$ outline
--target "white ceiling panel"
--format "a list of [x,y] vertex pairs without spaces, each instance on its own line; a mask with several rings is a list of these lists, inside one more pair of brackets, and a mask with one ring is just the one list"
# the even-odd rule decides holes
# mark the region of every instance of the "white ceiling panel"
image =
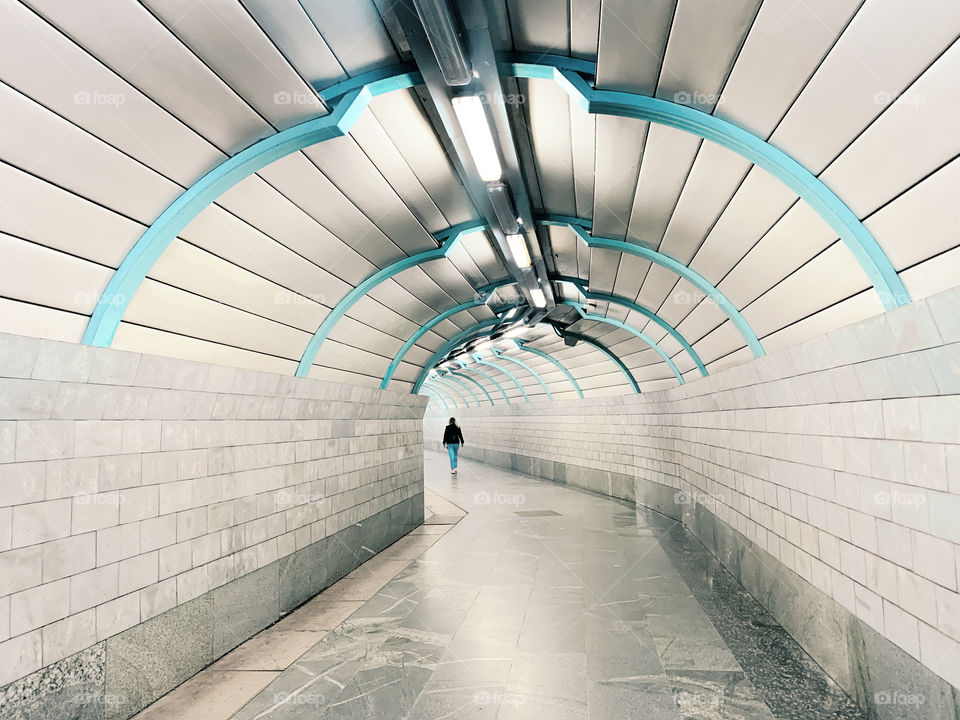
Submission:
[[654,95],[675,8],[675,0],[652,0],[644,3],[633,0],[605,0],[601,5],[600,28],[600,45],[597,58],[597,86],[604,89],[629,91],[647,95]]

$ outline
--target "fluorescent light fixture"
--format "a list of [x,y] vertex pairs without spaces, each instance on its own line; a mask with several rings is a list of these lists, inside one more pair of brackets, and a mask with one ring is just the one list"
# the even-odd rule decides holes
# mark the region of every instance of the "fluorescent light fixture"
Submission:
[[452,106],[457,117],[470,152],[481,178],[486,183],[500,180],[502,172],[499,156],[483,104],[479,96],[473,95],[462,95],[452,98]]
[[539,288],[531,289],[531,296],[536,307],[541,308],[546,307],[546,301],[545,296],[543,290]]
[[435,56],[446,83],[450,86],[461,86],[469,84],[472,80],[472,70],[463,48],[458,27],[447,0],[414,0],[414,5],[425,30],[427,38]]
[[518,267],[523,268],[531,267],[531,259],[527,247],[526,241],[524,236],[520,234],[512,234],[505,237],[514,260]]
[[504,234],[509,235],[518,233],[520,229],[519,221],[514,206],[512,195],[508,186],[501,181],[487,185],[487,192],[498,221]]

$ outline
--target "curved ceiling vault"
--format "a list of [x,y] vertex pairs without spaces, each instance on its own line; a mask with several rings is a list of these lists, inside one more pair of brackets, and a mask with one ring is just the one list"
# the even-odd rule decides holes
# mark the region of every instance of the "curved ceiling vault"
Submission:
[[[654,390],[683,382],[955,285],[960,273],[956,190],[960,185],[960,43],[960,6],[951,0],[924,0],[923,12],[894,0],[734,0],[606,1],[571,18],[567,0],[463,0],[457,19],[472,57],[497,58],[475,77],[494,123],[508,184],[528,225],[532,271],[548,296],[543,313],[531,306],[530,275],[512,262],[450,113],[448,89],[425,57],[404,5],[393,0],[359,0],[334,6],[321,0],[92,0],[0,0],[0,330],[428,394],[444,408]],[[476,346],[525,320],[524,330],[478,354]]]

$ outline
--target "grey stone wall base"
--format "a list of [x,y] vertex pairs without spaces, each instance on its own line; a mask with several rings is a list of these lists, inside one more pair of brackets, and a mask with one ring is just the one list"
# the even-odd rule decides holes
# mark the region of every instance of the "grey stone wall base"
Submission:
[[[681,522],[773,616],[841,688],[851,696],[872,720],[960,720],[960,691],[857,618],[853,614],[718,517],[707,507],[674,488],[651,480],[467,445],[460,452],[460,456],[631,501]],[[427,440],[424,447],[443,451],[441,443]],[[923,702],[894,702],[897,696]]]
[[423,492],[268,565],[165,612],[119,634],[0,689],[0,720],[126,720],[290,611],[301,605],[424,522]]

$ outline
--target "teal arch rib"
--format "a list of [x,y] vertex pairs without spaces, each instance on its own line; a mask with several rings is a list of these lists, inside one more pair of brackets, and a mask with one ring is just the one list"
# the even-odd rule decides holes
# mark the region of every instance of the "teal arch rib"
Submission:
[[474,384],[482,391],[489,401],[490,405],[495,405],[494,401],[484,386],[475,379],[467,375],[451,370],[447,370],[447,373],[452,376],[456,377]]
[[537,222],[546,225],[555,225],[568,227],[591,248],[601,248],[638,256],[669,269],[695,286],[715,303],[730,319],[742,336],[755,357],[762,357],[765,353],[761,344],[752,328],[733,303],[720,291],[694,270],[667,255],[638,244],[610,238],[597,237],[590,234],[586,226],[590,222],[564,216],[547,216]]
[[460,365],[462,370],[473,372],[478,374],[485,378],[494,385],[503,397],[507,405],[512,404],[505,390],[495,378],[490,374],[473,365],[469,366],[465,363],[461,361]]
[[505,72],[516,77],[555,80],[581,108],[590,113],[635,118],[672,127],[698,136],[727,148],[767,171],[786,185],[816,211],[838,235],[855,257],[873,285],[886,310],[910,303],[910,297],[898,274],[880,246],[853,211],[820,179],[784,152],[761,138],[730,122],[687,106],[648,96],[619,91],[601,90],[592,87],[580,73],[595,75],[595,69],[585,69],[591,64],[578,61],[574,67],[568,58],[539,56],[534,63],[528,56],[506,63]]
[[658,315],[647,308],[625,298],[609,294],[590,291],[585,281],[578,277],[572,276],[552,276],[551,280],[574,284],[585,298],[615,304],[636,312],[650,319],[674,338],[694,361],[702,376],[707,376],[708,373],[698,354],[682,335],[669,323]]
[[184,228],[208,206],[230,188],[269,164],[301,149],[348,133],[358,118],[376,96],[422,82],[419,74],[407,72],[391,75],[382,72],[344,93],[328,115],[301,123],[257,142],[226,160],[201,178],[185,191],[156,219],[128,253],[108,283],[95,308],[82,338],[84,344],[106,347],[110,345],[129,302],[156,261]]
[[507,376],[517,387],[520,391],[526,403],[530,403],[529,398],[524,388],[517,378],[509,371],[501,366],[484,359],[482,355],[478,354],[473,354],[472,357],[474,362],[491,368],[497,370]]
[[426,394],[432,399],[439,402],[443,407],[444,410],[449,410],[449,407],[444,399],[435,391],[431,387],[427,386],[422,388],[422,391]]
[[515,358],[507,356],[494,348],[493,354],[500,359],[515,363],[524,369],[536,379],[543,389],[549,400],[553,399],[552,394],[544,381],[539,374],[534,371],[529,365]]
[[456,400],[450,392],[446,388],[442,387],[432,380],[428,380],[426,384],[438,394],[450,400],[451,405],[455,410],[459,407],[456,402]]
[[675,376],[680,384],[685,384],[684,378],[672,359],[659,345],[658,343],[641,331],[616,319],[606,317],[602,315],[587,313],[580,302],[568,300],[559,300],[558,304],[574,307],[583,319],[610,325],[625,330],[646,343],[663,359]]
[[369,276],[344,296],[329,313],[306,346],[295,374],[300,377],[307,377],[322,344],[323,344],[335,325],[357,301],[379,284],[410,268],[447,257],[465,235],[487,227],[483,224],[472,221],[451,228],[436,239],[442,243],[440,247],[403,258]]
[[436,316],[420,327],[400,348],[389,365],[380,385],[381,389],[387,389],[392,378],[407,352],[429,331],[439,323],[460,312],[484,305],[492,294],[498,289],[516,283],[512,279],[488,285],[478,290],[478,298],[450,308]]
[[[500,64],[503,73],[517,77],[550,79],[559,84],[587,112],[637,118],[677,128],[724,146],[771,173],[804,199],[838,234],[857,259],[888,309],[909,303],[910,297],[888,258],[857,216],[819,179],[781,150],[734,124],[695,109],[656,98],[624,92],[593,89],[581,74],[595,74],[595,63],[547,55],[510,57]],[[88,345],[109,346],[132,297],[160,255],[195,217],[229,188],[274,161],[315,144],[346,134],[374,97],[422,83],[422,77],[407,65],[376,69],[320,92],[326,101],[336,100],[327,116],[306,121],[261,140],[220,164],[187,189],[158,217],[127,254],[100,297],[81,340]],[[325,336],[317,332],[298,366],[297,375],[306,375]],[[628,249],[642,247],[612,239],[595,238],[595,246],[640,254]],[[748,342],[755,355],[763,354],[758,342]],[[743,333],[745,324],[740,318],[733,321]],[[331,320],[330,326],[344,315],[339,311]],[[717,301],[716,291],[707,294]],[[687,267],[672,260],[679,268]]]
[[418,393],[432,368],[453,349],[466,342],[490,327],[499,324],[502,318],[498,316],[480,322],[456,334],[441,346],[424,366],[419,375],[412,389],[413,394]]
[[466,396],[461,389],[461,388],[446,379],[442,377],[438,375],[432,379],[433,383],[444,386],[453,393],[460,397],[463,402],[465,408],[469,408],[470,406]]
[[[481,402],[479,398],[471,387],[459,379],[449,370],[442,371],[438,369],[437,374],[441,378],[446,382],[452,383],[461,389],[466,391],[471,396],[478,407],[480,406]],[[466,403],[466,396],[463,396],[465,401]],[[460,394],[463,395],[462,391]]]
[[517,348],[540,357],[550,362],[561,371],[572,385],[580,398],[584,397],[582,390],[575,378],[563,364],[551,355],[543,351],[529,347],[524,341],[518,340],[513,340]]
[[635,393],[640,394],[640,389],[638,384],[632,374],[620,358],[604,345],[598,341],[584,335],[567,331],[561,331],[554,325],[555,332],[561,337],[570,337],[590,345],[605,355],[616,365],[627,380]]

